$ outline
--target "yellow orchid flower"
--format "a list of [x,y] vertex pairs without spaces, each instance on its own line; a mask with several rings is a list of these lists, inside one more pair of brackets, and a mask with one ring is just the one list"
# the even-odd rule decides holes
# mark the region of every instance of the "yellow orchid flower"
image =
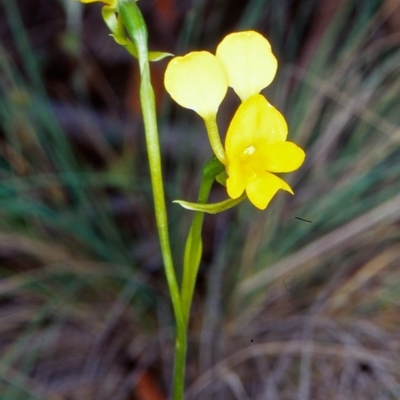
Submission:
[[[305,152],[292,142],[286,141],[288,128],[284,117],[259,93],[273,81],[277,70],[277,61],[266,38],[253,30],[228,34],[217,47],[216,55],[203,51],[190,53],[182,57],[176,57],[168,64],[165,75],[165,87],[173,99],[181,106],[195,111],[204,119],[212,148],[219,161],[225,166],[228,177],[226,184],[229,197],[234,200],[242,198],[245,192],[250,201],[259,209],[265,209],[279,189],[294,193],[289,185],[273,173],[292,172],[301,166],[305,158]],[[217,111],[226,93],[228,86],[233,88],[242,101],[231,122],[225,139],[225,149],[221,144],[216,121]],[[187,203],[193,210],[197,204]]]
[[226,166],[228,175],[227,186],[228,195],[233,199],[239,198],[245,190],[250,201],[259,209],[265,209],[278,190],[283,189],[293,194],[292,190],[288,184],[272,173],[279,173],[292,172],[301,166],[305,158],[305,152],[294,143],[286,141],[288,129],[285,119],[280,112],[276,109],[261,95],[254,95],[240,105],[231,122],[226,136],[225,145],[227,162]]

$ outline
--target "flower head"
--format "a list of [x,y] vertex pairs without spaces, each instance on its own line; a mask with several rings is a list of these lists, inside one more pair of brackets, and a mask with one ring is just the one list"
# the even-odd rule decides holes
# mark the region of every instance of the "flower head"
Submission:
[[304,151],[292,142],[286,141],[288,128],[284,118],[262,95],[254,95],[240,105],[229,126],[225,142],[225,148],[227,160],[227,171],[228,175],[227,184],[228,195],[234,199],[239,198],[245,190],[250,201],[259,209],[265,209],[278,190],[283,189],[293,194],[292,190],[288,184],[274,174],[294,171],[302,165],[305,157]]
[[[192,52],[183,57],[176,57],[169,62],[165,75],[165,87],[173,99],[183,107],[194,110],[204,119],[212,148],[219,161],[225,166],[228,177],[226,181],[227,191],[231,200],[240,199],[245,192],[250,201],[259,209],[265,209],[273,197],[281,189],[294,194],[289,185],[275,174],[294,171],[302,165],[305,157],[304,151],[292,142],[286,141],[288,129],[285,119],[280,112],[276,109],[259,93],[273,81],[277,70],[277,61],[266,38],[254,31],[246,31],[227,35],[218,46],[215,56],[208,52]],[[226,136],[225,149],[221,143],[216,122],[216,115],[220,104],[225,96],[228,86],[232,88],[242,101],[231,122]],[[201,210],[191,205],[192,209]]]

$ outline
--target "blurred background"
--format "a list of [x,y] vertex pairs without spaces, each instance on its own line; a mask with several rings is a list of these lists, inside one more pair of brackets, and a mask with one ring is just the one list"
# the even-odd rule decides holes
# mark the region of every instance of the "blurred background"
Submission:
[[[277,78],[264,94],[286,116],[290,129],[289,138],[308,151],[305,166],[287,177],[296,194],[279,193],[264,213],[245,202],[232,210],[204,219],[204,251],[190,326],[186,399],[251,400],[400,399],[400,0],[145,0],[138,3],[148,24],[150,48],[180,55],[194,49],[214,50],[226,33],[252,28],[267,36],[280,63]],[[84,6],[72,0],[0,0],[0,398],[6,400],[166,400],[172,380],[174,323],[157,239],[138,95],[138,74],[135,62],[110,37],[101,19],[101,3]],[[177,270],[181,268],[181,256],[192,213],[171,202],[175,199],[195,200],[202,168],[212,154],[202,122],[193,112],[176,107],[162,88],[163,73],[168,60],[151,64],[158,105],[164,174],[172,243]],[[218,115],[223,133],[239,102],[230,92]],[[217,201],[226,197],[224,189],[216,185],[210,200]]]

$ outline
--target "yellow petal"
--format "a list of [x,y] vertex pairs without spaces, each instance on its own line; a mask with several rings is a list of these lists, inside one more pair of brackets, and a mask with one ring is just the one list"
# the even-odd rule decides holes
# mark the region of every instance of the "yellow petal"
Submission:
[[249,199],[253,205],[262,210],[266,208],[278,190],[282,189],[289,192],[289,193],[294,194],[292,190],[288,184],[281,179],[274,175],[266,172],[255,175],[255,176],[247,182],[246,192]]
[[244,101],[253,95],[257,94],[271,83],[275,76],[277,68],[277,61],[272,52],[270,44],[266,38],[254,31],[245,31],[231,34],[225,37],[219,45],[216,52],[217,57],[223,65],[228,78],[228,85],[234,89],[242,101]]
[[228,170],[228,178],[226,182],[228,195],[233,199],[239,198],[245,190],[246,180],[245,172],[239,162],[234,162],[229,165]]
[[203,51],[201,52],[192,52],[182,57],[177,57],[171,60],[166,69],[164,81],[166,89],[173,99],[181,106],[193,110],[205,119],[210,116],[215,115],[227,91],[227,82],[225,73],[221,65],[215,56],[208,52]]
[[263,166],[267,171],[280,173],[291,172],[298,169],[303,164],[305,157],[305,152],[295,144],[291,142],[278,142],[269,144],[262,148],[260,148],[260,154],[263,160]]
[[287,124],[283,116],[279,111],[269,104],[265,98],[261,95],[256,95],[251,97],[240,105],[233,118],[228,129],[225,141],[225,146],[228,162],[233,159],[238,158],[244,151],[252,146],[262,147],[272,143],[285,141],[287,136],[288,129]]

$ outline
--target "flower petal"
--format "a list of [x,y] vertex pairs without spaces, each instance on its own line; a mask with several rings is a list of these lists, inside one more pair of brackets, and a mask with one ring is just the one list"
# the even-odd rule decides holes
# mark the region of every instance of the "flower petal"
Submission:
[[227,35],[222,41],[217,48],[216,55],[224,67],[228,78],[228,85],[234,89],[242,101],[246,100],[251,96],[257,94],[271,83],[275,76],[277,68],[277,61],[271,50],[271,46],[267,39],[260,34],[254,31],[245,31]]
[[256,175],[247,183],[246,192],[249,199],[253,205],[262,210],[266,208],[272,199],[279,189],[282,189],[289,192],[289,193],[294,194],[292,190],[288,184],[278,177],[268,172],[264,172]]
[[276,142],[267,145],[260,149],[260,156],[264,159],[263,165],[267,171],[280,173],[291,172],[298,169],[303,164],[305,157],[305,153],[302,149],[292,142]]
[[181,106],[193,110],[205,119],[210,116],[215,115],[227,91],[227,80],[223,69],[220,63],[215,56],[208,52],[203,51],[201,52],[192,52],[182,57],[176,57],[170,61],[166,69],[164,81],[166,89],[173,99]]
[[255,145],[259,148],[275,142],[285,142],[288,130],[287,124],[282,114],[276,109],[261,95],[256,95],[251,97],[240,105],[233,118],[228,129],[225,141],[225,147],[228,161],[239,157],[245,149]]
[[234,162],[229,165],[228,170],[228,178],[226,182],[227,190],[229,196],[233,199],[239,198],[245,190],[246,183],[246,179],[245,172],[243,169],[241,164],[237,162]]

